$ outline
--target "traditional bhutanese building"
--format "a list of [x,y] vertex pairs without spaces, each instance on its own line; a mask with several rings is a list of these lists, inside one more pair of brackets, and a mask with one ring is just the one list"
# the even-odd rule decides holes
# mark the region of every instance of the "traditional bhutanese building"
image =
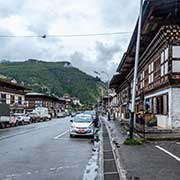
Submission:
[[[164,128],[180,128],[180,1],[174,0],[156,0],[152,1],[145,1],[143,7],[142,27],[140,51],[140,58],[138,66],[138,74],[136,88],[136,112],[143,111],[154,115],[157,120],[157,126]],[[121,118],[129,118],[132,94],[132,83],[133,77],[135,56],[137,33],[137,24],[131,39],[127,51],[124,55],[117,69],[117,74],[114,75],[110,83],[110,87],[116,90],[116,92],[119,98],[118,102],[120,105],[120,110]]]
[[37,107],[44,107],[48,108],[49,112],[51,113],[53,117],[56,116],[57,113],[65,109],[66,104],[66,100],[63,98],[61,98],[44,94],[40,93],[36,93],[32,92],[33,93],[27,93],[25,97],[26,103],[27,101],[27,105],[26,109],[29,111],[31,111]]
[[10,105],[10,108],[12,112],[22,112],[24,111],[26,106],[25,95],[27,92],[31,91],[31,89],[27,87],[21,85],[14,82],[9,81],[2,79],[0,79],[0,103],[2,104],[6,104]]

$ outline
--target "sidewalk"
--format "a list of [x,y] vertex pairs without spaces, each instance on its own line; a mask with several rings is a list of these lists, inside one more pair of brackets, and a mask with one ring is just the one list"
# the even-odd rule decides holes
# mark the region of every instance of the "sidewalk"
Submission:
[[[103,121],[108,129],[109,134],[112,141],[116,148],[119,163],[119,170],[122,176],[121,180],[176,180],[180,180],[180,159],[178,159],[180,156],[180,143],[175,141],[157,142],[159,141],[144,144],[139,146],[128,146],[123,144],[124,140],[127,138],[127,134],[123,127],[120,126],[120,122],[116,120],[117,121],[108,121],[104,116]],[[160,149],[164,149],[168,152],[173,153],[172,156],[165,152]]]

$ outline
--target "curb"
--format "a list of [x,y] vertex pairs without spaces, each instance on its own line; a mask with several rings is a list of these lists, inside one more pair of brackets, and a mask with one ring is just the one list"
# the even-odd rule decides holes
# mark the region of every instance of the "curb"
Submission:
[[99,134],[100,146],[99,153],[98,164],[99,166],[97,178],[99,180],[104,180],[103,169],[104,171],[103,160],[104,162],[103,155],[103,142],[102,129],[102,125],[100,128]]
[[126,176],[126,172],[122,166],[121,167],[120,160],[120,155],[118,149],[112,140],[113,140],[113,138],[110,128],[107,123],[105,119],[104,123],[108,132],[109,136],[111,140],[110,141],[113,152],[114,157],[116,164],[117,169],[119,174],[120,180],[127,180]]

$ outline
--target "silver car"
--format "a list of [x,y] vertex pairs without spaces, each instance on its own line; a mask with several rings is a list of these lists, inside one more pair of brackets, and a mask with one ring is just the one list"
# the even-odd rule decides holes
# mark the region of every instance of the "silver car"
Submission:
[[93,137],[94,135],[95,130],[92,116],[87,114],[80,114],[76,115],[73,119],[74,120],[71,120],[72,123],[70,129],[70,137],[79,136],[89,136]]

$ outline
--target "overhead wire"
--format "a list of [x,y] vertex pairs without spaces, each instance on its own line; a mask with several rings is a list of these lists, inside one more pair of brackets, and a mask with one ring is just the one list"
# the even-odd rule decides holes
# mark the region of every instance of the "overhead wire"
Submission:
[[0,38],[20,38],[18,37],[22,38],[20,37],[25,38],[59,38],[57,37],[62,38],[78,37],[86,37],[101,36],[105,36],[120,35],[125,35],[130,34],[133,32],[128,32],[128,31],[126,32],[111,32],[95,33],[79,34],[51,34],[35,35],[0,35]]

